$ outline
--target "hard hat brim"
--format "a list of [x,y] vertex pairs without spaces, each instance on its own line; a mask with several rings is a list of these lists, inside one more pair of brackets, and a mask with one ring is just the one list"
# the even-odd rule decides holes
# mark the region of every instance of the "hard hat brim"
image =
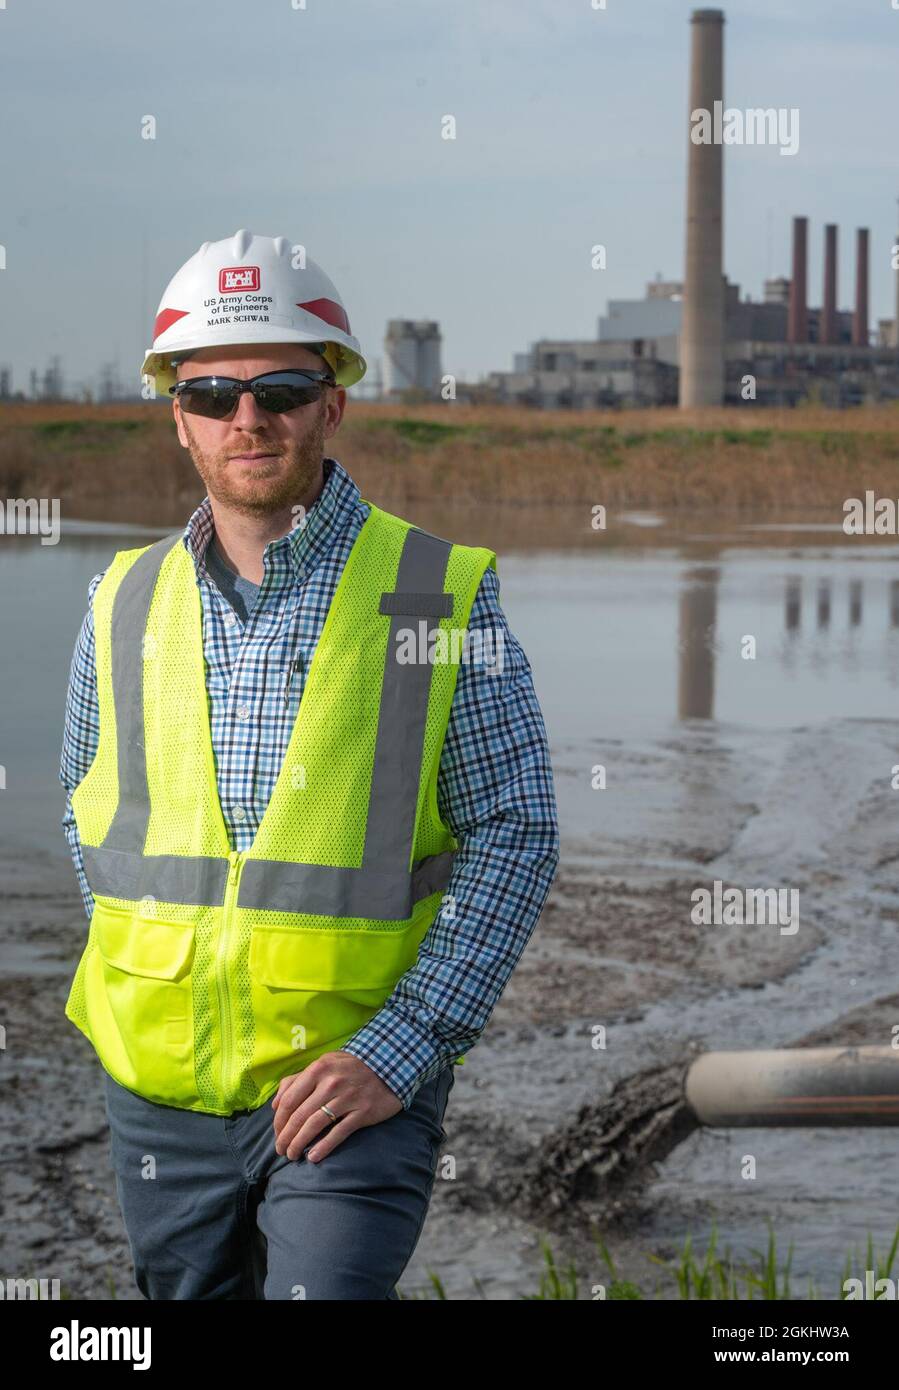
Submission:
[[177,379],[177,371],[171,359],[189,358],[192,352],[218,346],[245,345],[248,349],[270,344],[294,344],[298,346],[326,341],[337,351],[339,361],[334,374],[338,384],[347,387],[361,380],[368,367],[362,355],[331,339],[324,339],[321,334],[302,334],[296,331],[287,331],[274,338],[270,332],[255,334],[250,330],[244,329],[231,335],[223,334],[218,342],[198,344],[192,347],[188,344],[173,346],[170,351],[148,350],[141,369],[141,377],[153,377],[157,395],[165,395]]

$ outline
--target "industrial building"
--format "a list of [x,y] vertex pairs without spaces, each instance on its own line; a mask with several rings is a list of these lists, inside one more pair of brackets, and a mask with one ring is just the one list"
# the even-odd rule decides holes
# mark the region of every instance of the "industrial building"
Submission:
[[[836,226],[825,228],[824,286],[820,308],[807,304],[807,219],[797,217],[794,221],[792,277],[766,280],[762,299],[740,298],[740,287],[723,278],[724,333],[723,337],[724,403],[741,403],[746,377],[755,377],[755,400],[764,404],[793,405],[806,398],[837,406],[899,397],[899,357],[894,344],[894,320],[880,320],[876,345],[871,345],[867,319],[867,275],[863,267],[856,276],[857,305],[851,310],[836,308]],[[516,354],[512,373],[494,372],[487,380],[497,398],[534,406],[578,408],[677,404],[679,397],[685,295],[682,282],[649,282],[644,300],[609,300],[606,314],[598,319],[596,340],[540,340],[526,353]],[[856,237],[862,267],[868,252],[864,228]]]
[[[852,310],[838,309],[837,257],[838,227],[829,223],[824,229],[824,274],[819,307],[810,307],[808,288],[808,218],[793,218],[791,276],[766,280],[761,300],[740,297],[740,287],[728,281],[723,262],[723,143],[696,143],[688,138],[685,265],[683,282],[655,280],[642,300],[612,300],[598,322],[596,340],[540,340],[515,358],[512,372],[491,372],[486,383],[493,399],[536,406],[577,408],[679,404],[686,408],[753,402],[778,406],[810,401],[837,406],[899,398],[899,274],[895,319],[879,321],[875,343],[869,325],[869,229],[860,227],[855,234],[854,304]],[[691,60],[688,114],[723,103],[723,11],[704,9],[694,11],[691,23]]]
[[442,341],[439,324],[435,321],[394,319],[388,322],[384,343],[384,395],[386,399],[408,398],[409,392],[439,399],[442,379],[441,350]]

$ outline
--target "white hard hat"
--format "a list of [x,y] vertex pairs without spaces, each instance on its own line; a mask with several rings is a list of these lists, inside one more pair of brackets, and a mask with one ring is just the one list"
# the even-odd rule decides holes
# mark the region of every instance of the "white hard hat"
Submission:
[[152,349],[148,350],[140,374],[154,378],[157,396],[167,392],[176,380],[175,362],[199,348],[232,344],[295,343],[325,349],[338,383],[348,387],[361,379],[367,369],[357,339],[351,335],[348,317],[334,284],[317,263],[305,256],[304,249],[282,237],[273,238],[240,230],[232,237],[204,244],[176,273],[164,292],[155,321]]

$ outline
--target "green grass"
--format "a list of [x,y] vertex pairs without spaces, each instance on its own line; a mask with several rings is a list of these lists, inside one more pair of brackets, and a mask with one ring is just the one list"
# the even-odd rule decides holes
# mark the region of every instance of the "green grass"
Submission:
[[[683,1300],[752,1300],[757,1295],[764,1301],[790,1300],[790,1270],[793,1248],[790,1244],[785,1265],[779,1277],[775,1235],[770,1225],[766,1252],[751,1251],[756,1260],[756,1266],[736,1266],[729,1253],[722,1259],[717,1252],[717,1229],[713,1222],[712,1234],[704,1256],[699,1259],[693,1253],[691,1236],[687,1237],[677,1263],[670,1264],[650,1254],[649,1259],[667,1269],[676,1281],[679,1298]],[[808,1298],[816,1297],[811,1284]],[[744,1287],[744,1295],[740,1291],[741,1281]]]
[[[722,1256],[717,1249],[717,1230],[715,1222],[704,1253],[694,1252],[692,1237],[688,1234],[677,1257],[667,1260],[648,1253],[647,1259],[660,1268],[679,1300],[708,1301],[789,1301],[794,1297],[789,1280],[794,1246],[791,1241],[784,1264],[779,1264],[774,1229],[768,1221],[768,1240],[764,1251],[751,1250],[755,1264],[736,1263],[729,1251]],[[598,1301],[599,1280],[587,1280],[583,1291],[573,1259],[561,1264],[546,1237],[541,1238],[542,1263],[536,1292],[519,1294],[522,1300]],[[855,1248],[847,1258],[836,1297],[846,1299],[845,1281],[855,1276],[864,1280],[865,1270],[874,1270],[876,1279],[891,1278],[899,1251],[899,1225],[887,1253],[878,1257],[869,1231],[863,1258]],[[658,1280],[649,1295],[637,1284],[619,1277],[607,1246],[595,1225],[591,1225],[591,1236],[609,1276],[604,1285],[606,1301],[642,1300],[659,1296]],[[402,1300],[450,1299],[440,1275],[429,1270],[427,1289],[398,1295]],[[108,1267],[105,1280],[109,1299],[117,1299],[116,1285]],[[474,1277],[472,1282],[478,1298],[486,1301],[487,1295],[482,1282]],[[64,1283],[60,1288],[61,1301],[77,1296]],[[812,1280],[806,1297],[813,1300],[820,1298]]]
[[441,422],[401,417],[396,419],[364,421],[363,428],[389,431],[412,444],[423,446],[439,444],[462,435],[478,433],[475,427],[456,424],[445,424]]
[[28,427],[39,437],[50,439],[61,437],[68,439],[81,436],[92,436],[96,434],[130,432],[145,428],[146,421],[140,420],[118,419],[108,421],[93,419],[86,420],[64,419],[39,421]]
[[614,425],[595,426],[565,425],[529,429],[526,424],[515,427],[480,424],[446,424],[435,421],[402,417],[396,419],[363,421],[362,429],[387,430],[414,445],[438,445],[458,436],[467,436],[485,446],[526,442],[542,446],[557,441],[576,444],[592,450],[605,451],[659,444],[692,450],[712,449],[723,444],[740,448],[763,449],[770,447],[779,437],[811,443],[827,454],[849,450],[872,443],[889,443],[885,436],[875,433],[841,434],[835,435],[820,431],[779,432],[770,428],[732,429],[707,429],[670,427],[642,430],[622,430]]
[[[883,1278],[892,1277],[892,1271],[899,1246],[899,1228],[898,1226],[891,1245],[885,1257],[881,1260],[876,1257],[873,1250],[872,1239],[870,1232],[867,1239],[866,1260],[858,1265],[859,1275],[855,1274],[855,1267],[852,1263],[852,1257],[848,1257],[844,1270],[843,1281],[841,1285],[842,1297],[846,1297],[844,1286],[846,1280],[852,1277],[861,1277],[864,1283],[864,1271],[869,1270],[875,1270],[875,1280]],[[852,1254],[858,1259],[857,1251]]]
[[[749,429],[701,430],[690,428],[666,428],[622,431],[616,425],[588,426],[566,424],[542,428],[528,428],[526,424],[516,427],[474,424],[451,424],[408,417],[394,419],[363,421],[361,428],[387,430],[414,445],[437,445],[456,437],[467,436],[485,445],[512,444],[525,441],[542,445],[556,441],[578,444],[593,450],[632,448],[646,444],[663,443],[691,449],[710,448],[722,443],[758,448],[768,447],[776,436],[772,429]],[[821,434],[821,440],[829,440],[831,436]]]
[[[769,1221],[765,1251],[750,1250],[754,1262],[737,1262],[728,1250],[722,1254],[717,1247],[717,1230],[714,1224],[704,1252],[694,1250],[692,1236],[687,1236],[678,1255],[667,1260],[648,1253],[647,1258],[662,1270],[662,1282],[680,1300],[707,1301],[789,1301],[798,1296],[792,1292],[790,1274],[793,1255],[792,1241],[783,1262],[778,1257],[775,1233]],[[541,1238],[542,1263],[536,1292],[518,1294],[522,1300],[598,1300],[601,1281],[587,1280],[583,1293],[574,1260],[559,1261],[547,1239]],[[848,1256],[836,1298],[846,1298],[845,1281],[856,1274],[864,1280],[864,1270],[875,1270],[877,1279],[891,1277],[899,1249],[899,1225],[884,1257],[877,1257],[869,1232],[864,1260],[854,1251]],[[595,1226],[590,1232],[610,1277],[604,1283],[605,1301],[638,1300],[659,1297],[659,1281],[649,1294],[640,1285],[619,1278],[610,1253]],[[435,1272],[427,1271],[433,1295],[426,1290],[399,1296],[412,1299],[449,1298],[443,1283]],[[814,1300],[821,1297],[812,1280],[804,1297]],[[474,1281],[480,1299],[486,1297],[482,1283]]]

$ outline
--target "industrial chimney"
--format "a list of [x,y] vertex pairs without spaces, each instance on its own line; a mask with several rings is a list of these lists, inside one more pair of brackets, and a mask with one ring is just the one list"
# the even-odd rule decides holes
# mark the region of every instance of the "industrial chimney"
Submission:
[[823,301],[820,334],[820,341],[825,344],[834,344],[838,341],[837,324],[837,244],[838,230],[836,224],[828,224],[825,229]]
[[[724,347],[723,206],[723,146],[719,143],[697,144],[689,138],[688,169],[685,286],[680,351],[680,407],[721,406],[724,396]],[[699,9],[692,13],[691,71],[689,108],[691,132],[693,112],[707,110],[711,121],[717,101],[723,102],[723,10]]]
[[855,310],[853,319],[852,338],[853,345],[869,347],[868,308],[869,286],[869,229],[857,229],[856,284]]
[[808,342],[807,285],[807,262],[808,218],[796,216],[793,220],[792,276],[790,290],[788,318],[788,342],[795,344]]

